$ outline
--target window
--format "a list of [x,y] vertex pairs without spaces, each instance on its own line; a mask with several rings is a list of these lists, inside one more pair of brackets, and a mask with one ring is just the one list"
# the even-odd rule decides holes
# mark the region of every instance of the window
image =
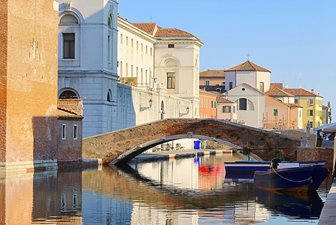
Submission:
[[120,76],[123,76],[123,64],[121,60],[120,63]]
[[144,49],[143,48],[143,43],[141,43],[141,51],[142,53]]
[[259,90],[262,92],[264,92],[264,82],[260,82],[259,85]]
[[278,116],[278,109],[274,109],[273,112],[273,114],[274,116]]
[[223,112],[224,113],[231,113],[231,107],[229,106],[223,106],[223,110],[222,108]]
[[173,44],[168,44],[168,48],[175,48],[175,45]]
[[136,42],[136,47],[137,51],[139,47],[139,42],[137,40]]
[[233,107],[233,113],[237,112],[236,111],[236,107],[234,105]]
[[295,98],[294,101],[295,104],[299,104],[299,99]]
[[206,86],[209,86],[210,85],[210,81],[208,80],[206,80],[205,83]]
[[66,90],[64,91],[60,94],[59,99],[79,99],[79,98],[75,92],[71,90]]
[[152,48],[150,48],[150,56],[152,56]]
[[133,65],[131,65],[131,76],[132,78],[134,74],[133,71]]
[[146,46],[145,49],[145,53],[148,54],[148,46]]
[[310,105],[314,105],[314,98],[310,98],[309,101],[309,103]]
[[78,126],[79,125],[75,124],[73,126],[73,140],[77,140],[78,138]]
[[233,82],[229,82],[229,89],[230,91],[233,87]]
[[120,34],[120,42],[122,45],[123,41],[123,34]]
[[66,124],[62,124],[62,135],[61,133],[62,137],[62,140],[66,140]]
[[211,108],[216,108],[217,106],[217,102],[215,101],[211,101]]
[[136,77],[138,77],[138,67],[136,67]]
[[108,19],[108,27],[111,28],[112,28],[112,16],[110,15]]
[[314,110],[308,110],[308,115],[310,116],[314,116]]
[[126,36],[126,46],[128,46],[128,36]]
[[111,63],[111,37],[112,36],[108,35],[108,63]]
[[132,38],[131,41],[131,47],[133,48],[134,43],[132,42],[134,42]]
[[245,98],[240,98],[239,101],[239,110],[247,110],[247,99]]
[[148,84],[148,73],[146,69],[145,72],[145,83]]
[[79,23],[76,17],[70,14],[66,14],[68,15],[65,15],[61,18],[60,23],[61,26],[71,26],[78,25]]
[[141,84],[145,83],[144,82],[143,77],[143,68],[141,68]]
[[63,33],[63,58],[66,59],[74,59],[75,57],[75,33]]
[[167,75],[167,89],[175,89],[175,73],[173,72],[168,72]]
[[125,67],[126,71],[126,75],[125,73],[126,77],[128,77],[128,63],[126,63],[126,69]]
[[112,102],[112,92],[110,88],[107,94],[107,100],[108,102]]

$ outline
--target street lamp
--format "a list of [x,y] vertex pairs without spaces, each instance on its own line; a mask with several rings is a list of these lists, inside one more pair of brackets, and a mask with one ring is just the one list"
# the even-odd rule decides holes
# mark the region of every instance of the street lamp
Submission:
[[186,112],[179,112],[179,117],[181,117],[185,115],[189,114],[189,112],[190,108],[188,106],[186,109]]
[[148,109],[152,107],[152,99],[150,99],[148,103],[150,104],[147,106],[141,106],[141,103],[140,106],[140,111],[143,111]]

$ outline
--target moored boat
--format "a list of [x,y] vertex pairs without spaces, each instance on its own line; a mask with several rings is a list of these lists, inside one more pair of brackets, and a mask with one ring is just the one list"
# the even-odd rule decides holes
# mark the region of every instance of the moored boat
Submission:
[[303,192],[316,191],[324,180],[329,174],[329,171],[324,166],[316,165],[311,165],[309,166],[305,166],[293,168],[289,168],[279,169],[272,168],[267,171],[256,171],[254,175],[254,182],[256,187],[259,188],[274,191],[286,191]]
[[[235,176],[240,176],[244,178],[249,178],[253,179],[255,171],[268,171],[272,162],[270,161],[238,161],[236,162],[225,162],[224,164],[226,172],[226,176],[228,177]],[[306,161],[304,162],[279,162],[277,168],[279,169],[290,168],[307,167],[314,166],[321,167],[325,166],[326,162],[327,161]]]

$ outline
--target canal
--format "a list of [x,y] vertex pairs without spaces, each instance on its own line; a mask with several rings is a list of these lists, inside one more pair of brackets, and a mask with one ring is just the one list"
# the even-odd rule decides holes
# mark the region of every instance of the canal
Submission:
[[225,154],[217,156],[208,156],[156,162],[136,163],[122,169],[104,168],[100,170],[43,172],[0,180],[0,190],[1,208],[0,222],[7,221],[1,224],[103,224],[153,224],[158,225],[191,224],[316,224],[327,195],[327,184],[323,184],[317,192],[309,195],[304,195],[272,193],[258,190],[249,180],[241,180],[233,178],[225,178],[224,162],[242,159],[237,155]]

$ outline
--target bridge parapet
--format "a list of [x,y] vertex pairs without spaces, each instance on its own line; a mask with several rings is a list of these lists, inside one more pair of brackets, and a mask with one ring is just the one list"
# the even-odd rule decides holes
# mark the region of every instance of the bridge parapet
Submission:
[[225,143],[229,142],[235,145],[245,148],[250,149],[253,153],[266,160],[270,159],[272,150],[282,150],[287,157],[292,160],[296,160],[296,150],[300,145],[300,140],[289,138],[283,135],[251,127],[222,120],[210,119],[166,119],[151,123],[125,129],[87,138],[83,140],[83,158],[101,158],[104,164],[108,164],[112,162],[114,164],[122,163],[127,161],[150,148],[163,143],[173,140],[185,138],[200,138]]

